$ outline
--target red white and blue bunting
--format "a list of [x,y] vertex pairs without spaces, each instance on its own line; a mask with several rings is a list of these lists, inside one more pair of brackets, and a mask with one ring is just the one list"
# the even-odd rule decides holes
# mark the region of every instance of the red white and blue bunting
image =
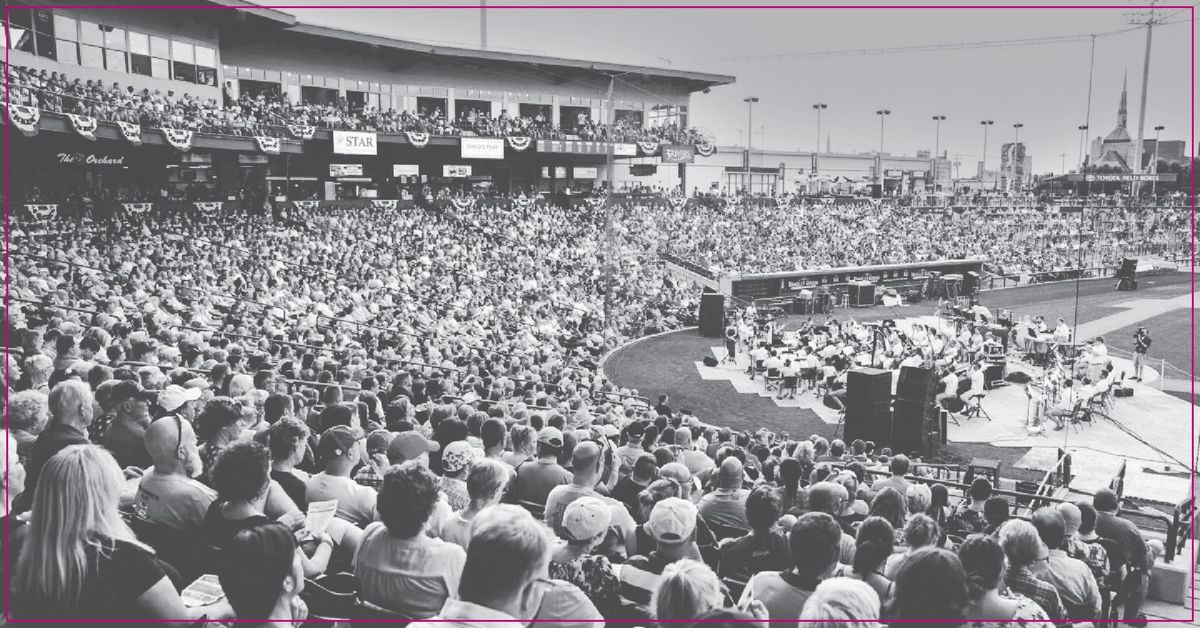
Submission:
[[604,206],[607,201],[606,195],[596,195],[588,198],[588,202],[590,206],[594,209],[598,209],[603,206]]
[[215,202],[193,202],[196,209],[205,213],[211,213],[218,212],[222,209],[223,203],[219,201]]
[[695,149],[697,154],[703,157],[708,157],[714,154],[716,150],[715,146],[705,140],[704,142],[695,144]]
[[659,148],[659,142],[655,141],[639,141],[637,144],[642,153],[647,156],[651,156],[658,152]]
[[118,121],[117,124],[124,138],[136,147],[142,144],[141,133],[141,129],[140,125],[122,121]]
[[310,211],[316,209],[318,206],[319,202],[314,200],[297,200],[293,201],[293,205],[299,210]]
[[307,125],[289,124],[287,127],[290,134],[297,139],[306,140],[312,139],[314,137],[316,128],[315,126]]
[[170,145],[183,152],[187,152],[191,149],[193,134],[192,130],[182,129],[164,128],[161,129],[164,137]]
[[525,150],[532,145],[532,138],[524,136],[508,136],[506,139],[509,146],[514,150],[519,152]]
[[96,118],[73,114],[67,114],[73,128],[78,134],[87,139],[92,141],[96,140],[95,132],[98,128],[98,124]]
[[475,199],[470,197],[456,197],[450,199],[455,208],[461,211],[471,208],[475,204]]
[[260,150],[265,153],[272,154],[280,154],[281,142],[280,138],[265,136],[255,136],[255,140]]
[[397,209],[398,201],[393,199],[376,199],[371,201],[371,204],[374,209],[388,210],[388,211]]
[[152,209],[153,203],[147,202],[140,203],[121,203],[124,210],[131,213],[140,215],[148,212]]
[[428,144],[430,137],[429,133],[423,132],[406,131],[405,134],[409,142],[416,148],[423,148]]
[[31,216],[39,220],[50,220],[56,217],[58,204],[26,204],[25,207]]
[[681,209],[688,201],[688,197],[680,195],[682,196],[668,196],[667,199],[671,206],[676,210]]
[[8,107],[8,115],[11,122],[15,126],[27,137],[32,137],[38,135],[38,123],[40,119],[40,112],[36,107],[32,107],[19,105],[12,105]]

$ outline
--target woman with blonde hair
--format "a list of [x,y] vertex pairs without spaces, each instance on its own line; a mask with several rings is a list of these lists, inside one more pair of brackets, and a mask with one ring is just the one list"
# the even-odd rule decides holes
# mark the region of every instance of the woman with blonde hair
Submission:
[[139,542],[117,511],[124,477],[113,456],[97,445],[76,445],[65,448],[43,466],[33,502],[30,527],[12,582],[15,617],[34,619],[147,619],[190,623],[204,616],[213,619],[232,616],[228,602],[187,609],[151,550]]
[[684,620],[695,619],[711,611],[722,607],[724,600],[724,593],[717,575],[704,563],[688,559],[684,559],[671,563],[665,567],[652,594],[650,606],[656,618],[666,620]]
[[861,580],[839,577],[825,580],[818,585],[805,603],[799,618],[805,626],[813,628],[874,628],[878,626],[877,620],[881,613],[881,604],[879,596],[871,586]]

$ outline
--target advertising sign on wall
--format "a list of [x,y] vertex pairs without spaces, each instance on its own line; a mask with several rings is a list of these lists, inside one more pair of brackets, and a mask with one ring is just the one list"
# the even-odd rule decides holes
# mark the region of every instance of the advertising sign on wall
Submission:
[[463,178],[471,176],[472,172],[472,167],[469,165],[443,165],[443,176],[450,178]]
[[461,153],[461,157],[465,159],[504,159],[504,139],[462,137],[460,141]]
[[333,135],[333,153],[338,154],[377,155],[377,138],[375,133],[364,132],[338,131],[334,130]]
[[363,172],[362,164],[329,164],[330,177],[362,176]]
[[696,149],[693,145],[663,145],[661,148],[661,161],[664,163],[693,163]]
[[419,176],[419,166],[416,164],[393,164],[393,176]]

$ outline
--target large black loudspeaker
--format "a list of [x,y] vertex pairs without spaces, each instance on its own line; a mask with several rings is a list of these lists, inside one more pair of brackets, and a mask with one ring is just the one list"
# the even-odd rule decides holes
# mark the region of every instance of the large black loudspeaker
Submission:
[[850,441],[857,439],[869,440],[881,445],[890,441],[892,428],[891,401],[892,371],[870,368],[859,368],[850,371],[847,376],[845,404],[845,440]]
[[868,282],[853,282],[849,284],[848,298],[849,296],[849,305],[857,307],[866,307],[874,305],[875,297],[875,286]]
[[699,324],[701,336],[718,338],[723,337],[724,321],[725,314],[724,309],[724,295],[713,292],[704,292],[701,297],[699,312]]
[[[903,367],[900,372],[891,431],[891,448],[898,453],[923,452],[926,434],[936,435],[942,431],[938,422],[937,409],[935,403],[937,379],[933,370],[915,367]],[[932,442],[936,442],[940,439],[936,438]]]
[[1123,258],[1121,266],[1117,273],[1118,283],[1116,289],[1118,291],[1129,291],[1137,289],[1136,272],[1137,262],[1136,258]]
[[969,296],[975,294],[979,288],[980,274],[974,271],[968,271],[963,276],[963,282],[961,288],[960,295],[965,296]]

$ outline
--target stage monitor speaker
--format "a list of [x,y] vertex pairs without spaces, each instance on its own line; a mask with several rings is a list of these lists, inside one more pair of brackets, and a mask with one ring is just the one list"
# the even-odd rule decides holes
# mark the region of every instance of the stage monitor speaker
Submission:
[[718,364],[718,360],[714,357],[709,355],[705,355],[703,359],[703,364],[707,367],[716,367]]
[[887,443],[891,437],[892,427],[891,402],[891,371],[871,368],[860,368],[848,371],[845,402],[845,437],[848,442],[857,439],[873,441],[877,444]]
[[1123,258],[1121,266],[1116,276],[1119,278],[1128,277],[1132,278],[1136,277],[1137,259],[1135,258]]
[[720,338],[724,336],[724,321],[725,317],[724,304],[724,297],[721,293],[706,292],[701,295],[699,318],[700,333],[703,337]]

